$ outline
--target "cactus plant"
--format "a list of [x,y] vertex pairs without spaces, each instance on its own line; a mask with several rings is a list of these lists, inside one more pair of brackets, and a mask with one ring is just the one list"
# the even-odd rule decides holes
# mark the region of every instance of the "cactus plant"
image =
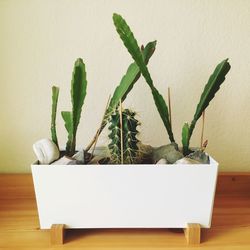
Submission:
[[[140,48],[130,28],[124,19],[119,14],[113,14],[113,21],[117,31],[123,43],[134,60],[134,61],[128,68],[126,73],[122,78],[105,110],[101,124],[94,138],[84,151],[87,152],[96,141],[98,137],[106,125],[109,120],[110,122],[109,130],[111,131],[109,135],[111,142],[108,146],[111,154],[111,161],[116,164],[125,163],[125,164],[138,163],[138,160],[142,159],[143,151],[138,148],[137,130],[138,122],[135,118],[135,112],[127,109],[119,112],[117,108],[120,101],[120,108],[123,101],[124,101],[136,82],[142,74],[151,90],[155,104],[166,129],[171,142],[176,145],[176,150],[179,150],[174,138],[172,130],[171,121],[169,114],[169,109],[164,99],[155,86],[147,66],[150,58],[154,52],[156,45],[156,41],[150,42],[147,45]],[[86,95],[87,83],[85,65],[80,57],[75,63],[71,83],[71,94],[72,110],[61,112],[68,135],[68,140],[66,146],[66,155],[71,156],[75,153],[76,141],[76,133],[80,120],[82,108]],[[185,123],[182,129],[182,136],[183,152],[185,156],[190,153],[189,146],[191,137],[197,121],[208,106],[210,102],[214,97],[220,86],[224,81],[226,75],[230,69],[230,65],[227,59],[217,65],[213,73],[210,77],[204,89],[199,102],[197,106],[195,114],[191,123]],[[57,105],[59,93],[59,88],[53,85],[52,90],[52,104],[51,127],[51,137],[54,143],[58,146],[56,130],[56,121]]]
[[189,125],[188,123],[184,123],[182,130],[182,140],[183,150],[183,154],[185,155],[189,154]]
[[216,92],[220,89],[220,85],[224,82],[226,74],[228,73],[231,67],[229,63],[228,64],[228,59],[226,59],[217,65],[213,73],[210,77],[206,85],[205,86],[200,98],[200,100],[198,104],[192,121],[190,125],[191,126],[189,126],[185,124],[184,127],[186,127],[186,133],[181,134],[186,138],[181,139],[184,143],[183,144],[183,150],[185,156],[189,153],[189,146],[191,137],[196,124],[196,123],[201,116],[203,112],[208,106],[210,102],[215,96]]
[[[137,163],[139,159],[139,150],[137,144],[139,141],[137,138],[138,133],[137,128],[139,124],[138,120],[135,117],[136,113],[128,109],[124,109],[122,112],[122,122],[120,120],[120,114],[117,109],[111,116],[109,120],[110,124],[108,128],[110,131],[109,137],[111,141],[108,146],[110,151],[111,163],[114,164],[120,164],[122,163],[126,164],[130,164]],[[123,144],[123,150],[120,149]],[[122,123],[122,127],[121,126]]]
[[136,39],[135,38],[130,28],[127,24],[125,20],[119,15],[114,13],[113,16],[113,21],[117,31],[120,37],[128,51],[131,55],[135,62],[138,66],[142,74],[150,88],[153,96],[156,107],[167,131],[169,138],[171,142],[175,142],[174,136],[172,130],[169,118],[169,114],[168,107],[164,99],[154,85],[153,81],[150,74],[147,66],[144,60],[143,55],[141,52]]
[[[97,137],[102,131],[105,127],[110,117],[110,116],[116,108],[119,103],[120,100],[124,101],[129,93],[132,89],[134,85],[140,77],[141,73],[139,68],[135,62],[134,62],[129,65],[129,66],[126,73],[122,78],[119,85],[116,88],[111,99],[108,107],[105,113],[104,118],[100,127],[97,131],[94,137],[85,150],[87,152],[91,148],[95,141]],[[143,58],[146,64],[148,63],[150,58],[153,54],[155,50],[156,45],[156,41],[152,41],[154,42],[149,42],[146,46],[142,46],[141,50],[142,52]]]
[[[117,31],[124,45],[140,69],[141,73],[145,79],[151,90],[156,106],[164,124],[169,136],[170,142],[175,142],[174,138],[169,117],[168,107],[164,100],[162,96],[155,87],[147,66],[143,60],[143,56],[139,48],[137,41],[134,36],[130,28],[124,19],[120,15],[113,13],[113,21]],[[190,125],[187,123],[184,124],[182,132],[182,137],[183,149],[185,156],[190,152],[189,147],[190,139],[196,124],[202,113],[208,106],[210,102],[214,97],[216,93],[219,89],[221,84],[224,82],[226,74],[228,73],[231,67],[226,58],[219,64],[218,64],[213,73],[210,77],[206,85],[202,94],[195,113],[194,117]]]
[[52,89],[52,104],[51,121],[51,137],[52,141],[57,145],[58,148],[58,142],[56,130],[56,122],[57,106],[59,94],[59,88],[55,86],[53,86]]
[[76,60],[72,76],[71,87],[71,93],[72,111],[62,111],[62,113],[61,113],[65,123],[65,127],[68,133],[68,140],[66,146],[66,154],[70,156],[72,156],[75,152],[76,140],[76,136],[77,130],[80,120],[82,108],[86,95],[87,81],[86,77],[85,64],[84,64],[82,59],[80,58]]

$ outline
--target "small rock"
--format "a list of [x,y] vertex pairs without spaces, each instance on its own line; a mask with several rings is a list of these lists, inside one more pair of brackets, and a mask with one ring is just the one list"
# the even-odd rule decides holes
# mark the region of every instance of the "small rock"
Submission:
[[152,162],[153,154],[153,152],[154,148],[150,145],[144,144],[143,145],[140,141],[137,145],[139,149],[140,155],[140,163],[153,163],[155,162]]
[[184,158],[178,160],[173,164],[199,164],[201,163],[197,161],[189,158],[188,157],[184,157]]
[[49,139],[42,139],[33,144],[33,149],[40,164],[49,164],[59,158],[60,154],[59,150],[57,146],[54,142]]
[[201,150],[198,150],[188,155],[187,158],[193,159],[193,160],[197,161],[202,164],[209,164],[210,162],[209,157],[205,152]]
[[160,165],[167,164],[167,163],[166,159],[161,159],[155,164]]
[[77,163],[77,161],[70,157],[64,156],[63,157],[56,161],[51,164],[52,165],[76,165]]
[[75,160],[76,160],[76,163],[79,164],[84,164],[85,162],[85,155],[83,150],[82,150],[78,152],[71,157]]
[[105,161],[109,158],[106,157],[100,156],[94,156],[88,164],[95,165],[99,165],[101,163],[108,163]]
[[170,144],[161,146],[153,149],[153,161],[156,162],[157,162],[161,159],[165,159],[169,164],[173,164],[174,163],[178,160],[182,158],[183,158],[183,154],[179,151],[178,150],[178,146],[176,143],[172,143]]

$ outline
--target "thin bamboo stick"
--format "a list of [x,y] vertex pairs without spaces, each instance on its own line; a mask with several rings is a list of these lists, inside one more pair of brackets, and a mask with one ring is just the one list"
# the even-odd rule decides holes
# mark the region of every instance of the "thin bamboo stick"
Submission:
[[207,141],[206,139],[202,146],[201,150],[204,151],[205,151],[206,148],[208,143],[208,139]]
[[91,159],[93,155],[93,154],[95,150],[98,139],[101,131],[101,127],[104,119],[105,117],[106,111],[109,105],[110,101],[111,95],[110,95],[107,102],[104,113],[102,119],[101,124],[94,138],[94,144],[91,154]]
[[[93,138],[86,148],[85,149],[84,151],[87,152],[91,149],[96,140],[96,139],[99,135],[105,126],[103,127],[102,128],[103,124],[102,124],[103,122],[105,117],[106,111],[108,108],[108,107],[107,105],[104,115],[104,117],[100,126],[100,127],[96,132]],[[111,96],[109,96],[109,100],[110,100]],[[109,101],[107,102],[109,103]]]

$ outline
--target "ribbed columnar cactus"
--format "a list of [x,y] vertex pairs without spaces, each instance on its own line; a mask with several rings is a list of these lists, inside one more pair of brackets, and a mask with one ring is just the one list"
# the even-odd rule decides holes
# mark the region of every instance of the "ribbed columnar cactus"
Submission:
[[[138,134],[137,127],[140,124],[135,117],[136,113],[128,109],[122,110],[122,137],[121,134],[121,127],[120,114],[118,109],[111,115],[109,128],[110,132],[109,137],[111,141],[109,145],[108,145],[110,153],[111,159],[111,163],[116,164],[121,164],[123,159],[123,164],[130,164],[137,163],[139,159],[139,150],[137,144],[140,141],[136,138]],[[123,142],[123,154],[121,151],[121,139]]]

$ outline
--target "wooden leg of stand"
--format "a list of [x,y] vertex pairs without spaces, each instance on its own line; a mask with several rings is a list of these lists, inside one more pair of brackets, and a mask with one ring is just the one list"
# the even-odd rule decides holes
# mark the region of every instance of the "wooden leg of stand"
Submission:
[[56,245],[63,244],[64,240],[64,232],[65,234],[64,224],[53,224],[51,227],[51,243],[52,245]]
[[188,223],[187,226],[188,227],[184,229],[184,231],[188,246],[189,245],[195,245],[200,244],[201,230],[200,224],[192,223]]

